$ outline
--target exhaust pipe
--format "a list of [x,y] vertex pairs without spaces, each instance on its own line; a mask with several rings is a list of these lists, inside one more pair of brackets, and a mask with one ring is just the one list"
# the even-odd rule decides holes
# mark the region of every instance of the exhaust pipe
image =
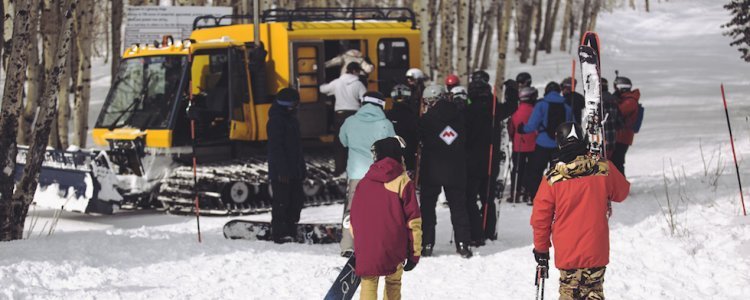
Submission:
[[260,13],[259,0],[253,0],[253,13],[254,35],[254,42],[256,47],[260,47],[261,44],[260,39]]

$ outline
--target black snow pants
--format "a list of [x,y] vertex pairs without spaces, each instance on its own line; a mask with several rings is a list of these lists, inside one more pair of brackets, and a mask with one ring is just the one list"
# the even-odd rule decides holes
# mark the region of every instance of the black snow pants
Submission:
[[551,161],[552,155],[556,149],[554,148],[545,148],[537,144],[535,149],[530,158],[526,169],[525,180],[528,193],[532,200],[535,196],[537,191],[545,170]]
[[290,179],[288,183],[284,183],[278,180],[272,180],[273,199],[272,204],[272,219],[271,223],[272,227],[271,231],[274,239],[278,239],[287,236],[296,237],[297,233],[296,227],[299,220],[305,197],[302,188],[302,181],[299,179]]
[[[497,170],[493,170],[492,180],[489,183],[489,201],[487,201],[487,190],[488,178],[486,175],[481,177],[469,177],[467,181],[467,211],[469,216],[471,228],[471,239],[474,241],[483,241],[487,239],[495,240],[496,236],[496,227],[497,219],[495,197],[496,199],[497,187],[494,178],[497,178]],[[477,205],[477,194],[482,205],[478,209]]]
[[454,233],[455,241],[460,242],[468,243],[471,239],[469,218],[466,207],[465,191],[465,187],[461,186],[445,186],[422,183],[420,191],[421,205],[423,240],[423,245],[431,244],[435,245],[435,227],[437,222],[435,209],[441,190],[441,186],[445,191],[445,195],[449,206]]
[[511,175],[511,199],[516,200],[520,195],[518,194],[522,191],[527,191],[528,188],[524,179],[530,158],[533,152],[517,152],[513,151],[511,159],[512,166]]
[[624,169],[625,159],[626,154],[630,145],[620,143],[616,143],[615,149],[610,160],[620,172],[624,175],[625,175]]

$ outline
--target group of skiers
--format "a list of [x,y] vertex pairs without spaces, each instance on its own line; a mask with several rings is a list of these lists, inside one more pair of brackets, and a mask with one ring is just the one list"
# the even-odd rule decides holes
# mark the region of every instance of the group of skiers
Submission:
[[[502,99],[498,99],[484,71],[473,72],[466,89],[455,75],[447,75],[445,85],[426,84],[427,76],[419,69],[407,70],[405,84],[396,85],[391,93],[392,107],[386,112],[386,97],[378,91],[368,91],[359,79],[362,69],[359,62],[349,62],[340,78],[321,86],[321,92],[335,96],[338,151],[346,149],[347,200],[344,207],[341,255],[348,257],[357,252],[356,274],[363,277],[362,299],[376,298],[378,276],[385,276],[387,298],[399,298],[401,273],[413,269],[421,256],[431,256],[435,242],[436,206],[440,193],[444,192],[451,216],[457,253],[466,259],[473,255],[471,250],[497,238],[495,204],[500,161],[503,157],[500,135],[502,121],[511,116],[507,129],[513,143],[511,201],[525,201],[534,206],[531,221],[534,232],[534,256],[539,264],[546,264],[549,258],[551,227],[555,227],[556,266],[561,269],[561,296],[569,294],[568,300],[600,296],[604,270],[608,261],[607,200],[621,202],[628,194],[629,184],[623,176],[625,151],[632,142],[633,131],[626,126],[635,122],[631,112],[637,110],[638,90],[631,91],[631,81],[621,76],[615,80],[615,95],[604,92],[606,156],[612,161],[588,157],[588,141],[580,125],[584,103],[583,96],[574,92],[575,81],[568,78],[559,83],[549,82],[540,98],[527,72],[504,82]],[[302,205],[301,181],[305,173],[299,137],[299,124],[294,115],[300,96],[294,89],[286,88],[278,93],[269,113],[269,175],[274,188],[272,235],[276,243],[292,242]],[[578,226],[586,226],[591,234],[581,234]],[[338,152],[336,169],[343,169]]]

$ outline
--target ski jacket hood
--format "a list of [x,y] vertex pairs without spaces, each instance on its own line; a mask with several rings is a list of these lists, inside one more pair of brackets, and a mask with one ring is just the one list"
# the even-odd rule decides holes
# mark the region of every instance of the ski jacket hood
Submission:
[[516,112],[512,116],[507,128],[508,130],[509,136],[513,142],[513,152],[533,152],[535,149],[537,134],[539,134],[535,131],[523,134],[517,132],[517,128],[523,124],[528,123],[534,109],[534,105],[526,102],[521,102]]
[[373,161],[370,149],[374,142],[384,138],[394,136],[395,132],[391,123],[385,116],[384,112],[381,108],[374,105],[364,105],[356,114],[346,119],[339,132],[339,138],[342,145],[348,149],[347,172],[350,180],[363,178]]
[[366,88],[356,75],[345,73],[338,78],[330,82],[320,86],[320,92],[330,96],[335,96],[334,111],[346,110],[350,110],[354,111],[360,109],[360,98],[367,92]]
[[357,258],[355,271],[358,276],[382,276],[394,273],[399,265],[407,259],[418,263],[421,253],[422,234],[421,227],[422,223],[420,209],[416,196],[414,184],[405,173],[400,163],[391,158],[385,158],[374,163],[355,189],[350,216],[352,235],[354,239],[354,248]]
[[615,95],[619,97],[618,106],[624,121],[624,126],[617,131],[616,141],[621,144],[632,145],[635,133],[632,129],[638,118],[638,104],[640,97],[640,91],[637,89],[631,91],[618,93]]
[[570,269],[589,268],[606,266],[609,262],[608,200],[621,203],[628,195],[630,184],[610,161],[593,161],[582,155],[570,163],[559,163],[543,178],[535,198],[530,223],[533,229],[535,250],[539,252],[547,252],[554,244],[555,252],[555,266],[559,269]]
[[548,93],[544,98],[537,102],[527,124],[525,124],[523,132],[529,133],[537,130],[536,145],[549,149],[557,147],[555,140],[545,130],[548,125],[548,115],[550,103],[563,104],[565,109],[565,120],[569,122],[573,121],[574,117],[571,107],[565,103],[565,98],[559,93],[553,91]]

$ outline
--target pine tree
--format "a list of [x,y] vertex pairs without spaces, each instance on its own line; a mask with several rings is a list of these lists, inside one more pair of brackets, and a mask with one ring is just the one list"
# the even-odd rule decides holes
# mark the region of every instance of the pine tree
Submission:
[[745,62],[750,62],[750,0],[732,0],[731,3],[724,5],[724,8],[730,11],[733,16],[730,22],[722,25],[722,28],[730,29],[724,33],[725,36],[729,36],[734,39],[730,44],[730,46],[737,46],[739,51],[742,53],[741,57]]

